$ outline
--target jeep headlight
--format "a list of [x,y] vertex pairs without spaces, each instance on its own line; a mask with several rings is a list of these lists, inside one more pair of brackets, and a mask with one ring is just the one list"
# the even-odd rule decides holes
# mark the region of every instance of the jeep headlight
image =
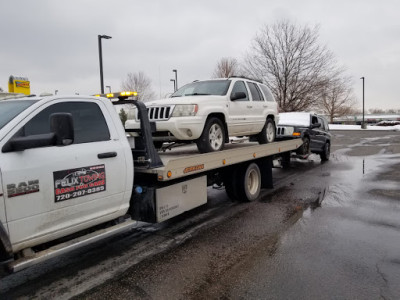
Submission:
[[191,116],[195,116],[198,110],[198,105],[194,104],[190,104],[192,105],[176,105],[173,111],[172,116],[173,117]]

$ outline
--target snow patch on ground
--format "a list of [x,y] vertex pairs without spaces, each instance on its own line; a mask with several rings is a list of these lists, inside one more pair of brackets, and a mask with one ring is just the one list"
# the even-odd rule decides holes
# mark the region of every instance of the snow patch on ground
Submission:
[[329,124],[329,129],[332,130],[371,130],[396,131],[400,131],[400,125],[392,126],[378,126],[368,125],[366,129],[361,129],[361,125],[349,125],[333,124]]

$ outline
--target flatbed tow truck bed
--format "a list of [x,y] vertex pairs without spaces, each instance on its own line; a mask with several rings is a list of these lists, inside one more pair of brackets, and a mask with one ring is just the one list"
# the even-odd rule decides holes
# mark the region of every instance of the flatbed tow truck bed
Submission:
[[207,172],[212,170],[258,159],[272,156],[295,150],[302,145],[302,139],[295,139],[291,140],[283,141],[260,145],[254,142],[231,143],[226,145],[224,150],[216,152],[200,154],[194,144],[175,148],[159,154],[164,166],[155,168],[135,167],[135,174],[156,174],[158,181],[168,181],[181,178],[190,175]]

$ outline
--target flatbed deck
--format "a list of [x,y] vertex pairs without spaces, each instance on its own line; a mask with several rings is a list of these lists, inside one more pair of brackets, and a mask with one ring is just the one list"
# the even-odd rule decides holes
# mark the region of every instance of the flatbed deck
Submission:
[[148,168],[135,167],[135,174],[145,173],[150,174],[157,174],[158,181],[168,181],[203,172],[247,161],[295,150],[302,145],[302,139],[296,139],[276,142],[262,145],[254,142],[232,143],[226,145],[224,150],[216,152],[200,154],[195,145],[189,145],[176,148],[159,153],[164,166],[150,169]]

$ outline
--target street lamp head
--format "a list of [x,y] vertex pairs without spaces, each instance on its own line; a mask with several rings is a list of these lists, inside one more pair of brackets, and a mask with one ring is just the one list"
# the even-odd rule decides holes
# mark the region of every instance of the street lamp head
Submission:
[[171,79],[169,80],[175,82],[175,79]]
[[362,79],[364,80],[364,77],[359,78]]
[[100,38],[106,39],[110,39],[113,37],[106,35],[99,35]]
[[177,72],[177,70],[175,69],[171,70],[174,72]]

